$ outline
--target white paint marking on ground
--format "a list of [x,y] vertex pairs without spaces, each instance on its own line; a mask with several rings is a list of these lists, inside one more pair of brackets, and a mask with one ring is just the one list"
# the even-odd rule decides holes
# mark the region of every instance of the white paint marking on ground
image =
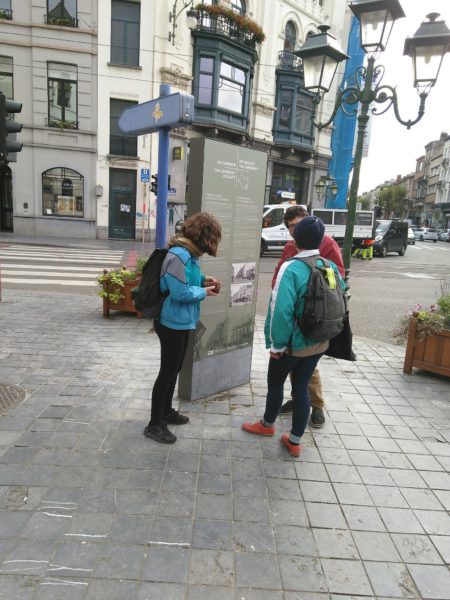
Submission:
[[18,283],[34,285],[47,285],[51,284],[55,285],[74,286],[96,286],[98,285],[95,281],[59,280],[44,279],[40,280],[18,279],[6,278],[2,277],[2,282],[7,283]]
[[107,534],[91,534],[73,533],[66,533],[65,536],[87,537],[92,538],[106,538],[107,536]]
[[435,277],[434,276],[423,273],[412,273],[404,272],[400,274],[403,275],[403,276],[415,279],[432,279]]
[[52,581],[45,581],[40,582],[40,585],[65,585],[70,586],[83,585],[87,586],[89,584],[86,582],[78,582],[74,581],[60,580],[56,579]]
[[65,272],[69,271],[78,272],[85,272],[89,271],[93,273],[98,273],[99,269],[98,267],[92,267],[61,265],[58,266],[54,265],[41,265],[37,264],[15,263],[9,263],[3,263],[5,268],[13,270],[21,269],[25,269],[31,273],[33,270],[44,269],[50,271],[61,271]]
[[23,270],[10,270],[9,265],[5,268],[2,268],[2,274],[9,276],[24,275],[32,277],[40,276],[51,277],[56,277],[71,278],[75,277],[82,278],[87,278],[91,280],[95,279],[95,275],[92,273],[82,273],[82,272],[74,274],[75,273],[65,273],[64,271],[58,272],[49,271]]
[[173,543],[157,541],[148,541],[147,544],[150,545],[172,546],[184,548],[190,548],[190,543]]
[[[34,256],[30,257],[21,254],[16,256],[21,260],[25,260],[45,262],[72,263],[83,263],[106,264],[112,264],[117,265],[119,261],[112,259],[90,259],[72,258],[66,257],[56,258],[52,256],[50,257],[38,257]],[[15,257],[6,256],[0,253],[0,258],[6,259],[4,258],[14,259]]]
[[67,566],[50,564],[48,570],[49,571],[68,570],[77,571],[92,572],[93,570],[94,569],[80,568],[72,568]]

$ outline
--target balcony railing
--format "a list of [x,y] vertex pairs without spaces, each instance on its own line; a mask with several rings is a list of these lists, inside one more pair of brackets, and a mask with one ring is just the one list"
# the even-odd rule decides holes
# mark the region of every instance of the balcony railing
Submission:
[[71,121],[59,119],[52,117],[48,119],[47,118],[47,123],[48,127],[50,127],[62,129],[68,129],[77,130],[78,128],[78,121]]
[[3,19],[12,20],[12,15],[13,13],[11,9],[0,9],[0,19]]
[[222,36],[255,49],[257,41],[254,33],[244,28],[237,22],[225,15],[216,15],[210,14],[206,11],[200,9],[198,12],[197,31],[208,31],[217,35]]
[[301,59],[293,54],[292,52],[286,51],[280,51],[278,54],[278,62],[277,69],[282,70],[294,71],[303,74],[303,68]]
[[74,17],[58,17],[46,14],[45,17],[45,23],[49,25],[54,25],[67,27],[78,28],[78,19]]

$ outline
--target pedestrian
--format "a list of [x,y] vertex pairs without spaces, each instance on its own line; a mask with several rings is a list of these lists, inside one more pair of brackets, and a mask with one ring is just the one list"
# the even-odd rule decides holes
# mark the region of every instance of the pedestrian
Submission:
[[[311,406],[311,415],[310,422],[312,427],[319,428],[324,427],[325,421],[325,415],[324,411],[325,405],[319,368],[314,370],[308,389]],[[329,235],[325,233],[319,248],[320,256],[335,263],[341,276],[344,277],[345,271],[339,246],[335,240]],[[292,237],[296,226],[301,220],[308,216],[307,210],[300,206],[292,206],[285,211],[284,222]],[[281,266],[285,261],[293,257],[298,253],[298,249],[293,239],[285,245],[281,258],[275,270],[272,282],[272,290],[274,287],[277,276]],[[280,415],[292,414],[293,401],[289,400],[280,408]]]
[[221,226],[213,216],[205,212],[200,212],[188,218],[181,226],[181,232],[170,240],[168,252],[162,265],[160,281],[160,290],[169,293],[164,301],[160,315],[155,321],[155,330],[161,344],[161,356],[160,369],[152,390],[151,411],[151,418],[144,430],[144,435],[160,443],[174,443],[177,438],[168,428],[168,424],[183,425],[190,419],[173,408],[172,403],[176,382],[184,360],[190,332],[196,329],[200,313],[200,303],[207,296],[218,296],[220,289],[220,283],[215,277],[205,277],[200,270],[199,257],[205,253],[216,257],[219,243],[221,239]]
[[[292,425],[291,432],[282,435],[281,440],[292,456],[297,457],[300,453],[300,442],[308,421],[310,406],[308,387],[311,376],[321,356],[328,349],[328,341],[318,342],[303,335],[297,323],[302,316],[311,268],[302,261],[293,259],[284,263],[279,270],[269,305],[265,326],[266,347],[270,349],[270,356],[267,379],[268,387],[265,412],[262,419],[253,423],[247,421],[241,426],[245,431],[262,436],[273,436],[275,432],[274,424],[279,413],[283,400],[284,384],[288,374],[292,372]],[[316,217],[307,216],[298,222],[293,232],[299,258],[317,257],[316,265],[323,266],[319,252],[325,229],[322,221]],[[336,274],[336,278],[343,289],[345,285],[336,266],[329,261]]]

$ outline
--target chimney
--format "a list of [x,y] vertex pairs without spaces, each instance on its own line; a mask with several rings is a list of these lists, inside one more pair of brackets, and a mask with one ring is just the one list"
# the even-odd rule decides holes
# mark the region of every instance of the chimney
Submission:
[[442,132],[440,136],[440,141],[445,141],[448,137],[448,133],[446,132]]

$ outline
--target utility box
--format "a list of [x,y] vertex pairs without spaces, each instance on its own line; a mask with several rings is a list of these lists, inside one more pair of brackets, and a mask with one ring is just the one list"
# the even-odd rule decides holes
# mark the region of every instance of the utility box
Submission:
[[199,138],[191,141],[188,172],[189,194],[187,203],[189,216],[200,211],[211,213],[218,219],[222,227],[222,237],[217,258],[204,255],[201,259],[201,267],[204,275],[217,277],[222,283],[219,297],[207,297],[201,304],[201,315],[197,329],[191,339],[179,380],[179,396],[186,400],[194,400],[247,383],[250,378],[259,263],[261,228],[267,164],[267,155],[262,152],[208,139]]

